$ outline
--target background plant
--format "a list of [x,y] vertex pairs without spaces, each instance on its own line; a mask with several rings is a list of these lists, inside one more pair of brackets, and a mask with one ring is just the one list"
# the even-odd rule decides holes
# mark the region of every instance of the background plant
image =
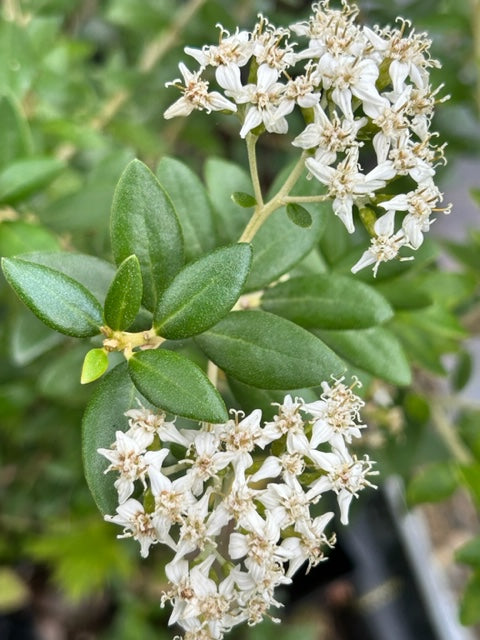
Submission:
[[[264,10],[278,24],[298,19],[299,9],[308,15],[308,6],[282,4],[275,13],[267,3],[239,9],[232,3],[197,3],[194,21],[183,10],[171,21],[173,4],[144,3],[141,13],[135,3],[110,2],[93,11],[80,5],[72,12],[62,2],[6,4],[1,36],[6,58],[2,81],[2,128],[4,157],[0,181],[3,206],[0,237],[1,255],[10,256],[30,251],[68,249],[90,254],[97,295],[104,295],[113,277],[107,223],[115,185],[128,162],[136,155],[154,169],[165,153],[190,158],[190,167],[199,170],[208,154],[227,156],[245,166],[244,152],[232,121],[223,117],[214,123],[197,114],[186,122],[163,122],[161,114],[172,98],[162,85],[178,74],[176,67],[183,45],[211,42],[211,26],[219,21],[232,30],[236,24],[250,25],[257,10]],[[91,389],[78,383],[78,373],[86,353],[97,346],[63,338],[46,329],[21,307],[3,284],[4,350],[2,393],[2,536],[5,561],[15,563],[18,557],[35,557],[53,565],[57,578],[76,597],[138,571],[123,546],[111,546],[111,530],[101,524],[82,479],[78,425]],[[456,384],[460,386],[468,377],[468,356],[460,346],[468,331],[476,331],[478,266],[475,256],[478,240],[475,234],[464,245],[445,244],[461,263],[453,274],[437,269],[438,242],[426,242],[411,265],[402,265],[394,291],[388,269],[374,281],[369,274],[359,276],[389,300],[396,313],[386,329],[364,329],[365,342],[352,351],[347,329],[329,338],[365,368],[370,336],[375,331],[391,341],[395,335],[414,366],[435,376],[445,375],[443,355],[449,351],[457,354]],[[440,498],[464,483],[477,496],[476,412],[461,407],[460,433],[440,427],[451,414],[421,375],[411,389],[401,391],[396,399],[405,408],[407,435],[401,444],[387,433],[383,467],[412,475],[412,454],[419,462],[432,461],[410,490],[412,500]],[[476,77],[468,6],[457,3],[423,3],[402,7],[418,28],[427,27],[438,50],[433,54],[445,63],[436,83],[445,82],[453,99],[441,109],[436,126],[449,141],[449,157],[466,149],[475,152],[476,138],[474,88]],[[336,221],[318,233],[320,250],[297,266],[299,276],[314,272],[347,274],[361,237],[347,237]],[[241,218],[242,210],[228,199],[231,193],[252,191],[245,175],[236,166],[214,159],[207,162],[205,173],[211,201]],[[279,138],[265,147],[263,184],[268,184],[284,164],[286,149]],[[397,384],[390,358],[376,359],[367,373]],[[399,9],[386,16],[386,7],[359,6],[369,23],[392,21]],[[475,619],[475,576],[463,611],[466,621]],[[89,556],[82,543],[82,532],[99,540]],[[234,394],[244,408],[251,395],[238,383]],[[214,178],[221,168],[232,184],[216,184]],[[177,161],[159,162],[164,176]],[[89,263],[82,258],[81,269],[89,278]],[[476,567],[476,553],[463,557]],[[254,407],[271,400],[255,397]],[[72,258],[72,269],[78,279],[79,267]],[[432,431],[430,415],[440,431]],[[98,555],[106,561],[98,567]]]

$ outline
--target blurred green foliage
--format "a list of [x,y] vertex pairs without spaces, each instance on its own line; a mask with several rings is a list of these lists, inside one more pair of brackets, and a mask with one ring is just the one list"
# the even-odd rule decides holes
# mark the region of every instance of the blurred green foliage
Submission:
[[[244,148],[229,119],[222,115],[163,121],[162,112],[176,97],[164,84],[177,76],[184,45],[197,46],[216,41],[215,23],[222,23],[228,29],[251,26],[258,11],[264,11],[274,23],[285,24],[308,16],[310,3],[297,0],[204,0],[186,21],[186,11],[193,3],[170,0],[8,0],[1,5],[0,34],[0,254],[7,257],[30,251],[72,250],[110,259],[108,223],[114,188],[128,161],[137,156],[153,169],[165,155],[183,158],[192,169],[201,172],[207,156],[221,156],[246,165]],[[70,600],[108,590],[118,605],[111,627],[98,638],[119,640],[164,638],[167,616],[156,604],[163,577],[147,573],[129,544],[114,544],[111,526],[102,524],[82,474],[80,432],[81,415],[93,389],[80,385],[79,372],[89,344],[80,345],[49,330],[20,305],[0,275],[0,564],[16,567],[25,562],[48,566],[53,580]],[[431,427],[432,392],[426,378],[446,375],[444,355],[452,352],[457,363],[450,378],[457,390],[468,382],[471,364],[469,354],[460,346],[466,335],[479,332],[480,233],[473,230],[463,243],[426,241],[406,277],[393,288],[392,282],[405,268],[399,263],[385,267],[375,285],[397,311],[391,328],[421,373],[416,388],[398,394],[408,424],[402,442],[389,434],[384,449],[378,453],[382,470],[411,477],[415,464],[430,463],[412,483],[408,494],[412,502],[442,499],[460,484],[468,487],[480,506],[480,411],[460,411],[458,438],[460,451],[469,451],[457,469],[451,451]],[[452,0],[395,1],[359,0],[362,18],[368,23],[392,23],[399,13],[411,19],[417,30],[427,30],[433,41],[433,53],[444,65],[433,73],[433,84],[446,84],[439,95],[450,94],[452,98],[439,108],[435,125],[443,141],[447,139],[450,164],[461,153],[477,154],[480,147],[478,67],[475,58],[480,33],[474,34],[476,2]],[[308,258],[295,272],[348,271],[359,240],[342,234],[334,218],[320,240],[323,263]],[[478,542],[458,557],[476,570],[461,612],[466,623],[477,622],[480,609],[479,567],[480,549]],[[263,149],[264,182],[268,184],[287,162],[289,150],[274,136]],[[310,630],[266,625],[243,634],[250,639],[316,637]],[[441,248],[456,260],[456,270],[449,274],[435,268]],[[369,272],[358,277],[372,284]]]

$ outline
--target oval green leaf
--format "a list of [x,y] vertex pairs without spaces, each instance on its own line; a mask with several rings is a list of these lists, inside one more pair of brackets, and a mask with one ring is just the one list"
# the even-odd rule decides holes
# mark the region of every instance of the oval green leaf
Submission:
[[80,283],[86,288],[102,303],[105,299],[110,284],[115,275],[115,269],[112,264],[102,259],[87,254],[58,251],[36,251],[19,256],[24,260],[49,267],[61,272]]
[[0,172],[0,202],[9,204],[13,204],[48,185],[64,168],[64,162],[56,158],[47,156],[43,157],[34,157],[18,160],[11,164]]
[[388,382],[398,385],[407,385],[411,383],[411,373],[408,361],[401,345],[393,333],[384,327],[372,327],[366,329],[342,331],[321,331],[317,330],[313,332],[328,344],[339,356],[356,367]]
[[8,257],[32,251],[60,251],[60,242],[51,232],[41,225],[20,220],[4,221],[0,223],[0,255],[4,257]]
[[81,374],[81,384],[87,384],[96,380],[104,374],[108,367],[108,356],[106,351],[102,348],[95,348],[87,352],[83,364]]
[[106,324],[111,328],[115,330],[126,330],[134,321],[140,309],[142,297],[142,279],[140,265],[137,256],[133,255],[127,258],[121,263],[115,276],[108,290],[105,302],[104,315]]
[[114,487],[114,476],[104,473],[110,463],[107,459],[97,452],[97,448],[110,448],[115,439],[115,431],[120,430],[127,430],[128,424],[124,413],[134,406],[136,398],[139,394],[128,374],[126,364],[122,363],[109,372],[101,382],[88,403],[82,422],[82,447],[83,461],[86,480],[92,495],[100,511],[104,514],[113,514],[118,504],[117,492]]
[[170,413],[200,421],[215,423],[222,423],[228,421],[228,414],[224,403],[220,395],[201,368],[186,357],[178,353],[164,349],[159,349],[135,353],[128,362],[129,373],[135,385],[144,396],[154,405]]
[[249,208],[254,207],[257,203],[256,199],[248,193],[236,191],[231,196],[232,201],[239,206],[243,208]]
[[264,311],[238,311],[229,314],[210,330],[194,339],[210,359],[231,376],[249,385],[263,389],[292,389],[315,386],[335,375],[340,375],[345,369],[344,363],[320,340],[304,329],[285,319]]
[[387,301],[371,287],[351,277],[332,274],[318,274],[313,277],[303,276],[290,279],[266,290],[263,295],[261,304],[264,309],[286,318],[308,329],[335,329],[340,330],[366,328],[386,322],[393,316],[393,311]]
[[178,216],[185,242],[185,258],[187,262],[193,260],[213,249],[216,244],[216,240],[212,208],[208,200],[205,187],[195,173],[187,166],[178,160],[168,157],[163,157],[157,168],[157,177],[171,199]]
[[121,177],[114,194],[111,217],[111,236],[113,252],[117,265],[134,253],[138,257],[141,269],[143,285],[143,302],[146,308],[153,311],[156,305],[159,295],[168,285],[184,264],[182,231],[172,203],[153,173],[140,160],[133,160],[126,168]]
[[310,228],[313,222],[312,217],[309,211],[304,207],[296,203],[289,203],[286,208],[287,215],[292,222],[296,225],[302,228]]
[[248,274],[251,258],[251,248],[249,244],[242,243],[218,249],[190,264],[180,271],[160,299],[154,318],[154,327],[158,334],[169,339],[181,339],[201,333],[215,324],[228,313],[238,299]]
[[76,337],[89,337],[99,334],[102,323],[102,308],[94,296],[80,283],[60,272],[48,267],[17,258],[2,258],[2,265],[3,271],[7,280],[19,297],[34,314],[48,326],[64,334]]

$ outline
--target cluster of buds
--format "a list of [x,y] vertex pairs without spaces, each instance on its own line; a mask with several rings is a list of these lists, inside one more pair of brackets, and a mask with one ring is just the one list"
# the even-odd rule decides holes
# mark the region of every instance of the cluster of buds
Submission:
[[163,543],[174,556],[165,568],[169,583],[161,601],[174,604],[169,624],[178,624],[184,631],[184,639],[219,639],[235,625],[245,621],[254,626],[265,617],[272,606],[280,606],[274,595],[276,586],[290,583],[295,572],[306,562],[309,569],[323,560],[326,549],[334,544],[336,535],[323,532],[334,514],[321,509],[321,496],[333,491],[338,502],[342,524],[348,524],[350,503],[369,482],[373,463],[366,457],[359,459],[347,450],[353,439],[361,436],[360,409],[364,403],[352,390],[359,384],[357,380],[348,388],[342,379],[322,384],[323,393],[318,401],[311,403],[286,395],[273,420],[262,423],[262,412],[256,409],[247,416],[236,410],[225,424],[201,424],[199,429],[182,429],[167,420],[165,414],[142,407],[127,411],[129,430],[117,432],[112,448],[97,450],[111,462],[106,472],[115,472],[119,505],[114,516],[105,516],[106,520],[124,527],[120,537],[132,537],[139,542],[141,555],[146,558],[152,545]]
[[[399,28],[370,28],[356,24],[359,9],[343,0],[339,10],[331,9],[327,0],[312,4],[313,14],[308,21],[293,24],[288,28],[276,28],[261,14],[252,32],[236,30],[232,35],[220,26],[220,44],[184,49],[201,67],[193,73],[182,63],[179,68],[184,78],[167,84],[179,88],[183,95],[164,113],[166,118],[189,115],[194,109],[235,113],[241,120],[240,136],[259,135],[264,131],[287,135],[289,126],[287,118],[295,109],[301,111],[306,127],[291,140],[294,146],[303,149],[306,169],[320,182],[319,189],[331,198],[334,213],[341,219],[349,233],[354,233],[354,206],[358,209],[372,237],[370,246],[352,269],[354,273],[372,263],[375,275],[380,263],[397,258],[401,248],[419,249],[437,211],[449,212],[449,207],[438,207],[443,198],[434,181],[437,165],[444,162],[443,147],[434,144],[436,133],[429,131],[435,104],[443,100],[437,97],[440,87],[433,89],[429,77],[430,69],[441,65],[429,55],[430,41],[425,34],[417,34],[403,18]],[[398,189],[389,185],[403,177],[404,193],[391,197]],[[291,40],[292,34],[307,40],[304,49]],[[213,76],[221,91],[209,91],[209,78]]]

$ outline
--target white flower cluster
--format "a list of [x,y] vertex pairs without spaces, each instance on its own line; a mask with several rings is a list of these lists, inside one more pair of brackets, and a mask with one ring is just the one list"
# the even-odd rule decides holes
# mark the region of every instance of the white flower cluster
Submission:
[[273,593],[277,585],[290,583],[294,573],[307,561],[309,568],[323,561],[325,548],[334,545],[335,535],[327,537],[323,530],[335,514],[323,511],[317,504],[324,492],[333,491],[338,501],[342,523],[347,524],[350,503],[365,486],[372,486],[367,477],[375,473],[368,457],[359,459],[347,450],[353,438],[360,437],[359,411],[363,403],[353,391],[358,381],[348,388],[341,378],[332,384],[324,383],[321,399],[310,404],[287,395],[272,421],[261,424],[261,410],[254,410],[249,416],[237,411],[226,424],[202,424],[200,429],[179,429],[162,414],[142,407],[128,411],[129,431],[117,431],[112,448],[97,450],[111,462],[106,472],[115,471],[119,505],[115,514],[104,518],[124,528],[120,537],[132,537],[139,542],[141,556],[147,557],[151,546],[160,543],[170,548],[174,558],[165,567],[169,585],[161,601],[172,601],[173,609],[169,622],[183,627],[185,639],[219,639],[236,624],[247,621],[251,626],[260,622],[272,606],[280,606]]
[[[323,186],[333,201],[333,211],[343,222],[350,233],[354,232],[353,206],[369,209],[377,218],[373,226],[371,245],[353,268],[353,273],[373,263],[375,275],[380,263],[397,257],[401,247],[418,249],[433,220],[432,213],[439,211],[449,212],[449,207],[439,208],[442,196],[434,182],[436,166],[444,160],[443,147],[432,143],[435,136],[430,127],[439,88],[431,89],[428,69],[441,66],[429,56],[430,41],[425,34],[416,34],[406,20],[401,20],[400,28],[370,28],[356,24],[358,8],[343,1],[339,10],[331,9],[327,0],[312,4],[313,14],[308,21],[293,24],[288,28],[277,28],[261,15],[252,32],[238,30],[231,34],[221,27],[219,45],[205,45],[202,49],[185,48],[186,53],[198,62],[200,69],[193,73],[182,63],[180,67],[184,82],[177,80],[171,83],[182,91],[182,95],[164,114],[166,118],[189,115],[194,109],[236,112],[242,123],[240,135],[245,138],[250,131],[258,135],[264,130],[279,134],[288,133],[287,117],[298,105],[304,117],[306,127],[291,143],[305,151],[307,169]],[[399,177],[407,178],[407,192],[393,198],[382,191]],[[215,80],[224,93],[208,91],[209,82],[202,76],[214,67]],[[308,41],[303,49],[290,40],[292,33]],[[397,212],[406,212],[396,230],[395,223]],[[374,165],[366,172],[361,164],[370,165]]]

